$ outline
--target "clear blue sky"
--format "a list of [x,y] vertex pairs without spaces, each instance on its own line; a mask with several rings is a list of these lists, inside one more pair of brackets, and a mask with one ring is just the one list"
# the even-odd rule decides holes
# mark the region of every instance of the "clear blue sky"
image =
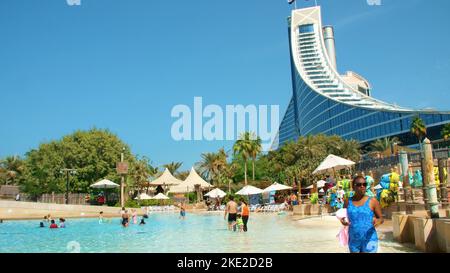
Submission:
[[[286,18],[291,9],[286,0],[171,0],[81,0],[81,6],[68,6],[65,0],[1,0],[0,5],[0,91],[1,96],[0,157],[17,154],[21,155],[43,142],[57,139],[77,129],[108,128],[131,146],[134,153],[147,156],[157,165],[173,161],[184,161],[182,169],[186,169],[199,160],[201,152],[214,151],[221,147],[231,149],[232,142],[185,141],[177,142],[171,139],[170,130],[175,119],[170,116],[171,108],[177,104],[193,105],[193,96],[202,96],[204,104],[231,104],[280,105],[281,119],[292,94]],[[366,0],[318,0],[323,9],[324,23],[335,25],[338,70],[342,73],[350,69],[366,77],[373,84],[373,94],[376,98],[408,107],[419,108],[431,107],[441,110],[450,110],[448,79],[450,78],[450,33],[449,0],[381,0],[382,6],[368,6]],[[311,5],[312,1],[298,1],[297,7]]]

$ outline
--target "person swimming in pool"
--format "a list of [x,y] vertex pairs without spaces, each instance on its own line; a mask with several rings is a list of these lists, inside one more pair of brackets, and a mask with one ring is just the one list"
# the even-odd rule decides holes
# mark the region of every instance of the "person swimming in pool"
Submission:
[[145,218],[142,218],[139,224],[140,225],[145,225],[146,223],[144,219]]
[[55,220],[51,220],[51,224],[49,228],[51,229],[55,229],[59,227],[58,226],[55,222]]
[[65,228],[66,227],[65,224],[65,219],[63,218],[59,218],[60,224],[59,228],[60,227],[61,228]]

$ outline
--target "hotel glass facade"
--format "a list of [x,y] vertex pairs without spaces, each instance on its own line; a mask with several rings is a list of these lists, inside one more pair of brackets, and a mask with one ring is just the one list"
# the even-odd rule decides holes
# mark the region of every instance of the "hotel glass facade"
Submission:
[[[290,20],[289,33],[293,94],[281,124],[274,148],[291,140],[295,141],[298,137],[313,134],[339,135],[345,139],[355,139],[364,144],[380,138],[398,136],[404,145],[410,145],[418,142],[410,132],[410,126],[412,119],[416,116],[420,116],[427,126],[428,136],[431,140],[439,139],[442,126],[450,121],[450,112],[427,111],[408,109],[377,100],[369,96],[370,90],[361,91],[361,87],[352,86],[344,77],[338,74],[335,63],[330,56],[334,57],[334,36],[331,44],[324,41],[323,34],[324,29],[321,24],[320,7],[293,10]],[[365,86],[369,86],[368,82]]]

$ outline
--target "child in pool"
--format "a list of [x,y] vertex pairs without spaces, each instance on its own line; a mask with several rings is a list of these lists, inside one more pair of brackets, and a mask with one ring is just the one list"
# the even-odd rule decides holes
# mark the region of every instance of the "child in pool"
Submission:
[[240,233],[241,231],[242,233],[244,226],[243,220],[241,214],[237,214],[236,225],[236,226]]
[[54,229],[58,228],[58,226],[55,222],[55,220],[51,220],[51,225],[49,227],[50,229]]
[[60,218],[59,220],[60,222],[60,226],[58,227],[62,228],[65,228],[65,219],[64,218]]
[[132,209],[132,214],[133,224],[137,224],[137,214],[136,210]]

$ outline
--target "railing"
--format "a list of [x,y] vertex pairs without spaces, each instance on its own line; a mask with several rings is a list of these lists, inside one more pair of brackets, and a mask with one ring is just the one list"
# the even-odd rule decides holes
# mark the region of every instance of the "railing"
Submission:
[[[377,168],[377,167],[394,166],[398,165],[399,161],[399,155],[393,155],[388,157],[371,159],[364,160],[360,162],[355,165],[356,169],[361,171],[366,170]],[[443,149],[433,149],[433,159],[446,159],[450,158],[450,148],[445,148]],[[415,153],[408,153],[408,162],[420,164],[420,151]]]

